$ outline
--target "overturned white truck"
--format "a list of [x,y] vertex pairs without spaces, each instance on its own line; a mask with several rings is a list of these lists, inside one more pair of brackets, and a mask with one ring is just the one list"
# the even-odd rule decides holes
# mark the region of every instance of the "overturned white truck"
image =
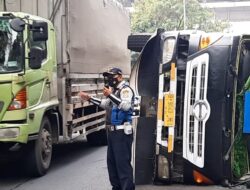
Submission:
[[249,115],[250,111],[250,38],[249,34],[241,34],[207,33],[200,31],[166,31],[159,29],[153,36],[137,35],[129,36],[129,49],[142,52],[132,72],[130,84],[134,87],[136,94],[142,96],[141,111],[137,126],[135,142],[135,180],[137,184],[142,184],[154,182],[173,183],[220,184],[233,187],[239,184],[249,183],[250,123]]

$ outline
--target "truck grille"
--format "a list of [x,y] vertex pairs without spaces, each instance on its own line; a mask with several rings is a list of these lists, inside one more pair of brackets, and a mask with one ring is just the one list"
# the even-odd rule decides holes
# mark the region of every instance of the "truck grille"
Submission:
[[[193,106],[195,102],[196,92],[197,73],[197,67],[194,67],[192,73],[191,90],[190,102],[190,106]],[[194,153],[194,132],[195,120],[193,115],[190,115],[189,128],[189,151],[192,153]]]
[[207,96],[208,66],[209,68],[209,58],[208,54],[203,54],[187,63],[186,84],[185,92],[184,109],[186,111],[184,115],[183,128],[183,136],[184,134],[183,143],[183,157],[199,167],[204,167],[204,160],[205,138],[205,125],[208,118],[210,114],[210,107],[208,102],[206,98]]

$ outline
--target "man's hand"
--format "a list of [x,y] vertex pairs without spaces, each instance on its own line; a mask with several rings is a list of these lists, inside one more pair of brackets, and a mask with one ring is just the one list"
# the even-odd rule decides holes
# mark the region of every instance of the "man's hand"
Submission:
[[87,100],[87,101],[91,98],[88,93],[84,92],[80,91],[82,92],[79,92],[78,96],[80,96],[83,100]]
[[108,97],[112,92],[112,88],[111,87],[107,88],[105,87],[104,86],[103,91],[104,96]]

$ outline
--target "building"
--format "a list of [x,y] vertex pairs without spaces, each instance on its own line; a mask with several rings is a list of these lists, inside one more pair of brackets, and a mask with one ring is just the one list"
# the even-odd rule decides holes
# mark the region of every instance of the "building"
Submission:
[[122,3],[124,7],[132,7],[132,2],[133,4],[134,0],[117,0]]
[[231,24],[231,29],[229,29],[233,32],[245,32],[250,31],[250,1],[244,1],[246,0],[240,1],[232,1],[234,0],[228,1],[208,0],[201,0],[201,5],[208,8],[214,12],[215,14],[216,19],[229,21]]

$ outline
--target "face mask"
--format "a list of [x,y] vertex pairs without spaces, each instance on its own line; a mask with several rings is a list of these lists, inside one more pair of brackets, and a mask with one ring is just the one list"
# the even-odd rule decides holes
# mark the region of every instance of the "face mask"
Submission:
[[119,82],[118,81],[118,77],[114,78],[112,77],[109,82],[110,86],[114,88],[116,88]]
[[118,78],[119,77],[115,77],[114,79],[114,75],[110,75],[108,76],[104,76],[104,81],[105,87],[109,87],[110,86],[114,88],[117,87],[118,83],[119,83]]

